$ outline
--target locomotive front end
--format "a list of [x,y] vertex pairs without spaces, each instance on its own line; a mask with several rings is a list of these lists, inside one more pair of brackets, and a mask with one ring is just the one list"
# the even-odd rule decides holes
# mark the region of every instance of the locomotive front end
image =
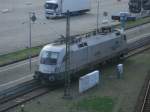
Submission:
[[60,76],[59,77],[60,73],[60,69],[58,68],[62,68],[59,66],[61,65],[60,62],[62,54],[62,48],[57,48],[50,45],[46,46],[41,50],[39,57],[39,67],[37,72],[36,70],[34,77],[35,79],[53,82],[57,80],[59,80]]

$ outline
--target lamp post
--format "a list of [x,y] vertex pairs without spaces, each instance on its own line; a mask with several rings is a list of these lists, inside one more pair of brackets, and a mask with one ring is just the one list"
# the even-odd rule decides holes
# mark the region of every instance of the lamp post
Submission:
[[99,25],[99,4],[100,6],[99,0],[98,0],[97,11],[97,25],[96,30],[98,33]]
[[140,5],[141,9],[140,16],[142,16],[143,12],[143,0],[139,1],[141,2],[141,7]]
[[[31,28],[31,24],[35,22],[36,20],[35,12],[29,12],[29,47],[31,50],[31,45],[32,47],[31,42],[31,30],[32,32]],[[29,63],[30,73],[31,71],[31,52],[29,52]]]

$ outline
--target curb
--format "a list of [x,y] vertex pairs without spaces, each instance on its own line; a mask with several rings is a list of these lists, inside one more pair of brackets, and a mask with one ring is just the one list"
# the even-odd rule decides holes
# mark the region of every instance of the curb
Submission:
[[[10,62],[2,64],[0,64],[0,67],[2,67],[12,64],[22,61],[29,59],[28,57],[21,59]],[[36,55],[32,55],[31,58],[34,58],[38,56],[38,54],[34,54]]]

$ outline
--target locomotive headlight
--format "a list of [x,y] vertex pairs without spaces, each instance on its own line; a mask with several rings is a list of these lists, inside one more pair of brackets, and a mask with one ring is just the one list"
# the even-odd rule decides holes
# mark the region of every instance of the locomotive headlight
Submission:
[[55,82],[55,77],[52,75],[49,76],[49,81],[53,82],[54,80]]

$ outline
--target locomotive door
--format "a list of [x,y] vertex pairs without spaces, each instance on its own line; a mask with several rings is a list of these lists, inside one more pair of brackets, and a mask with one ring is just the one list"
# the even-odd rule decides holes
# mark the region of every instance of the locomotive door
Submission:
[[78,55],[77,55],[79,63],[82,65],[86,64],[88,60],[88,47],[83,47],[85,48],[81,48],[78,52]]
[[73,54],[72,58],[73,56],[73,60],[72,60],[74,64],[75,67],[76,65],[76,68],[79,68],[84,65],[88,63],[88,47],[81,47],[83,48],[79,48],[77,51],[73,52],[72,56]]

